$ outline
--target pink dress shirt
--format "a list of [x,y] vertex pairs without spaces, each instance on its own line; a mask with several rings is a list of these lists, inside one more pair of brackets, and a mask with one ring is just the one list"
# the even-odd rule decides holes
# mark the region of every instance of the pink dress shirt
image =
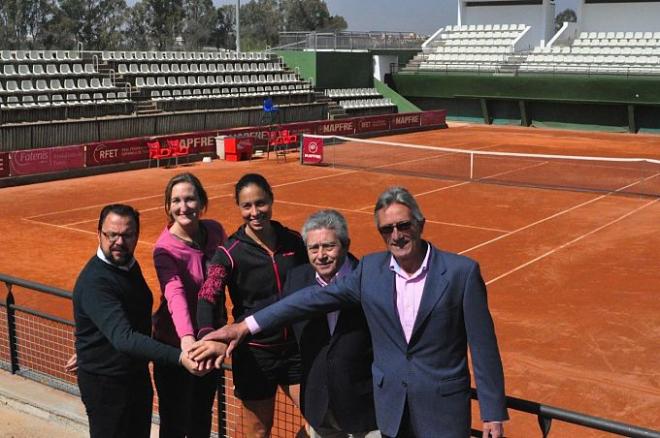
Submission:
[[430,245],[427,245],[427,252],[420,268],[410,276],[402,269],[392,255],[390,262],[390,269],[395,273],[396,295],[396,305],[401,325],[407,342],[411,341],[410,340],[421,300],[428,272],[428,263],[430,255]]
[[194,248],[173,236],[167,227],[163,230],[156,243],[153,254],[154,262],[162,293],[160,306],[153,316],[153,328],[154,338],[175,346],[179,346],[181,337],[188,335],[196,336],[196,317],[197,295],[206,277],[206,264],[213,256],[218,246],[224,244],[227,238],[224,229],[218,222],[210,220],[201,220],[207,231],[207,240],[205,248],[201,249]]

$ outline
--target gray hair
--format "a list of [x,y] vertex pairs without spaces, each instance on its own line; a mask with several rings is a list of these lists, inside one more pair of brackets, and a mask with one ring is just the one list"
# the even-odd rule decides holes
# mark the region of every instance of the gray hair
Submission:
[[349,242],[348,228],[346,220],[342,214],[335,210],[329,209],[324,209],[316,212],[309,216],[302,228],[301,232],[304,243],[307,244],[307,234],[311,231],[321,229],[326,229],[333,230],[336,234],[343,248],[348,248]]
[[379,197],[374,208],[374,219],[376,220],[376,224],[378,225],[377,218],[377,212],[382,209],[387,207],[394,203],[398,203],[407,206],[410,210],[415,221],[419,224],[425,220],[419,206],[411,193],[406,188],[398,186],[387,188]]

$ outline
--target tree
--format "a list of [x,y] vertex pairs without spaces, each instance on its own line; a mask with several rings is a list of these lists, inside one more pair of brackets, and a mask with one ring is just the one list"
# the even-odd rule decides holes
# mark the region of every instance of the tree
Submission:
[[77,41],[82,43],[85,50],[106,50],[118,48],[122,40],[122,27],[125,21],[126,4],[124,0],[60,0],[60,6],[66,17],[62,22],[64,30],[73,35]]
[[44,48],[44,41],[47,35],[47,28],[49,24],[53,19],[57,10],[57,7],[53,0],[5,0],[0,3],[0,37],[2,39],[4,47],[12,49],[25,49]]
[[211,45],[214,47],[229,49],[235,49],[235,7],[231,5],[226,5],[219,7],[216,11],[216,16],[213,24],[213,28],[211,34]]
[[183,4],[183,0],[144,0],[145,5],[146,19],[149,39],[156,50],[182,49],[182,47],[177,43],[178,37],[182,37],[184,15]]
[[285,30],[290,31],[332,31],[343,30],[347,28],[347,24],[344,18],[340,16],[331,16],[326,3],[321,0],[281,0]]
[[195,50],[210,46],[212,44],[211,37],[217,15],[216,11],[211,0],[184,0],[184,9],[185,15],[183,25],[184,48]]
[[559,13],[555,18],[555,31],[560,30],[564,22],[577,22],[577,16],[575,11],[571,9],[566,9]]
[[275,46],[279,40],[279,32],[282,28],[282,21],[278,2],[275,0],[256,0],[241,6],[240,12],[241,20],[240,26],[242,43],[242,50],[263,50],[267,46]]
[[125,32],[126,37],[123,44],[124,48],[128,50],[149,50],[156,45],[151,41],[149,30],[149,25],[147,21],[148,14],[146,2],[137,2],[127,13],[126,34]]

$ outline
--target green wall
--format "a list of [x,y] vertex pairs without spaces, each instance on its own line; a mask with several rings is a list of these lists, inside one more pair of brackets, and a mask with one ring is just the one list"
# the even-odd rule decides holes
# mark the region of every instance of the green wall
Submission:
[[365,88],[373,86],[373,63],[371,54],[367,52],[317,52],[317,86],[320,88]]
[[317,88],[364,88],[373,86],[373,74],[372,55],[367,52],[337,52],[279,51],[277,52],[288,66],[294,69],[298,67],[300,73],[303,78],[312,81],[312,85]]
[[312,86],[316,86],[316,77],[317,73],[316,58],[316,52],[296,51],[278,51],[277,54],[283,58],[284,63],[294,70],[298,66],[300,74],[306,80],[312,80]]
[[627,77],[623,76],[543,75],[501,76],[478,74],[413,73],[403,72],[394,75],[393,79],[396,91],[424,110],[441,108],[448,109],[448,118],[465,119],[480,119],[486,123],[503,123],[529,125],[551,124],[575,128],[581,125],[589,129],[614,129],[635,132],[639,130],[652,130],[660,128],[660,120],[656,116],[660,107],[660,78],[647,76]]
[[579,75],[551,76],[545,75],[529,76],[460,75],[424,73],[417,74],[399,73],[394,75],[394,82],[399,93],[407,97],[494,97],[541,100],[581,102],[607,102],[645,104],[660,104],[660,77],[642,77],[587,76]]
[[393,103],[397,105],[397,109],[399,113],[415,112],[419,112],[420,110],[417,106],[413,104],[388,86],[382,82],[374,78],[374,86],[378,92],[382,95],[391,99]]

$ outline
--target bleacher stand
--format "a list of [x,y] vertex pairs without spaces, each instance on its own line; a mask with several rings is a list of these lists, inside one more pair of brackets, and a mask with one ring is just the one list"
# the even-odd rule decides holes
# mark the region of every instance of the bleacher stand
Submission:
[[141,107],[153,108],[154,112],[191,110],[260,105],[264,98],[271,97],[288,103],[309,102],[314,98],[311,84],[286,67],[280,59],[273,59],[267,53],[239,53],[231,51],[204,52],[142,51],[113,51],[91,52],[43,50],[39,51],[3,50],[0,54],[0,102],[3,106],[3,122],[24,122],[101,117],[139,112]]
[[616,74],[660,74],[660,32],[622,32],[608,31],[606,32],[581,32],[571,45],[535,48],[520,67],[520,72],[534,72],[538,73],[553,72]]
[[494,72],[500,64],[506,61],[508,55],[514,53],[514,44],[530,27],[524,24],[472,24],[468,25],[450,25],[440,31],[422,55],[419,65],[419,70],[470,71],[479,71]]
[[374,88],[349,88],[347,89],[329,89],[325,90],[325,95],[338,102],[341,107],[348,113],[352,115],[363,115],[393,113],[397,111],[397,107],[389,98],[385,98]]
[[0,54],[2,65],[0,72],[0,101],[3,105],[3,122],[27,122],[39,120],[59,120],[131,113],[133,110],[130,99],[130,89],[116,86],[111,77],[99,71],[92,59],[84,59],[78,51],[64,51],[42,50],[26,51],[18,50],[14,51],[2,50]]

